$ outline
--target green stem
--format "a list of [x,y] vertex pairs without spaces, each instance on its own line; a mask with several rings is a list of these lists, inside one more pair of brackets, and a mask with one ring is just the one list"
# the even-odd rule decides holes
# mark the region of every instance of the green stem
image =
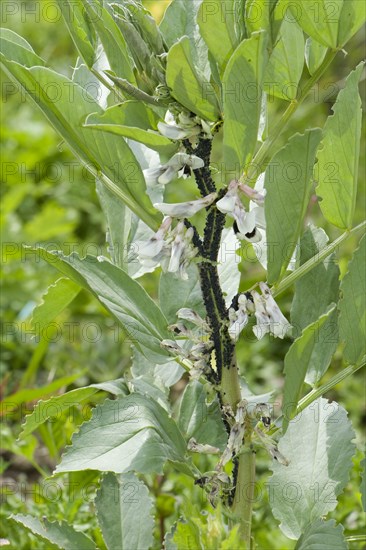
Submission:
[[93,75],[108,89],[109,89],[111,93],[116,94],[117,98],[122,102],[126,102],[126,98],[121,94],[117,88],[110,84],[106,78],[102,75],[94,68],[92,67],[90,70]]
[[338,246],[350,237],[360,232],[366,228],[366,221],[364,221],[350,230],[345,232],[332,243],[322,250],[312,258],[311,258],[297,269],[281,281],[278,285],[273,287],[272,292],[274,297],[286,290],[302,277],[322,262],[332,253],[338,248]]
[[329,66],[338,52],[338,50],[328,50],[324,60],[317,70],[305,84],[298,97],[293,101],[290,104],[270,133],[268,137],[262,145],[254,157],[248,172],[243,174],[240,181],[249,185],[255,183],[260,173],[264,170],[268,158],[271,158],[273,148],[279,136],[283,131],[291,118],[303,102],[314,85],[322,76]]
[[235,519],[239,524],[239,533],[244,544],[243,550],[250,550],[251,546],[251,533],[252,515],[255,486],[255,452],[250,448],[246,448],[244,452],[239,455],[239,463],[238,474],[232,510]]
[[349,376],[353,374],[365,366],[366,366],[366,362],[362,362],[361,364],[357,365],[351,365],[341,371],[334,376],[327,382],[319,387],[314,389],[300,400],[296,410],[295,416],[301,412],[306,408],[314,401],[325,393],[331,390],[335,386],[343,380]]
[[239,377],[238,369],[236,363],[235,356],[233,362],[232,367],[223,369],[222,375],[221,388],[221,393],[222,403],[230,405],[234,413],[236,412],[237,405],[241,400],[241,395]]

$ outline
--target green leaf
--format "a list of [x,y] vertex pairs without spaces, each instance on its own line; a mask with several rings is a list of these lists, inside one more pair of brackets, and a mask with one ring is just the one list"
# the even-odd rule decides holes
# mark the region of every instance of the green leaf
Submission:
[[61,278],[49,286],[46,292],[42,297],[42,302],[34,308],[31,322],[39,334],[70,304],[79,293],[82,288],[69,279]]
[[267,192],[265,204],[265,216],[267,227],[267,241],[272,248],[272,252],[268,259],[268,280],[270,284],[277,282],[284,274],[297,244],[310,198],[311,193],[312,175],[316,151],[321,138],[321,129],[311,129],[302,134],[295,134],[281,150],[275,155],[266,171],[265,186]]
[[285,535],[292,539],[298,539],[309,523],[315,521],[335,508],[337,504],[337,497],[343,490],[348,480],[355,448],[351,442],[355,435],[345,410],[334,401],[330,403],[325,399],[319,398],[292,420],[285,435],[280,439],[279,449],[289,462],[288,467],[273,461],[272,465],[273,475],[268,482],[272,511],[277,520],[281,521],[280,528]]
[[117,76],[127,79],[132,84],[136,85],[136,80],[131,66],[130,59],[125,39],[119,27],[107,9],[103,6],[103,2],[96,0],[81,0],[83,5],[84,13],[90,18],[102,44],[111,67]]
[[210,52],[217,63],[222,73],[231,55],[239,43],[235,30],[235,0],[229,0],[223,3],[221,0],[203,0],[197,14],[197,20],[201,35],[204,39]]
[[305,44],[303,32],[297,23],[289,20],[285,18],[282,23],[277,41],[272,52],[265,72],[264,81],[265,89],[271,97],[275,96],[288,101],[292,101],[297,97],[298,89],[298,84],[302,74],[304,63],[304,50]]
[[78,373],[58,379],[40,388],[24,389],[10,395],[1,401],[2,414],[7,414],[19,408],[17,407],[23,403],[29,403],[54,393],[60,389],[71,384],[82,375],[82,371],[78,372]]
[[117,202],[111,191],[97,178],[96,181],[96,188],[99,200],[107,222],[107,234],[108,250],[113,263],[128,273],[128,246],[129,238],[132,222],[132,212],[125,204]]
[[335,520],[329,520],[325,522],[319,519],[307,526],[297,543],[295,550],[329,550],[330,547],[333,550],[347,550],[348,547],[345,539],[343,533],[344,530],[342,525],[336,525]]
[[358,89],[358,85],[364,66],[363,61],[346,79],[345,88],[340,91],[333,109],[334,114],[328,117],[323,132],[324,137],[318,152],[318,163],[317,167],[318,179],[317,193],[321,199],[320,204],[321,209],[327,220],[338,227],[345,229],[351,229],[356,201],[361,131],[361,100]]
[[363,25],[366,19],[366,7],[364,2],[357,0],[345,0],[343,6],[339,23],[338,36],[338,46],[343,47],[349,40]]
[[58,6],[63,16],[72,39],[78,51],[88,67],[91,68],[96,60],[97,46],[97,39],[90,19],[84,8],[82,0],[57,0]]
[[103,113],[93,113],[87,117],[85,127],[108,132],[113,134],[122,136],[144,144],[148,147],[160,153],[167,155],[171,155],[175,153],[177,149],[177,145],[167,138],[158,133],[157,129],[157,125],[160,119],[153,110],[144,105],[141,101],[127,101],[123,103],[109,108]]
[[270,0],[267,2],[263,2],[259,5],[258,0],[246,0],[245,5],[245,25],[249,35],[256,31],[265,30],[270,33],[270,9],[273,9],[272,3],[273,4],[278,0]]
[[223,101],[225,118],[224,122],[223,153],[226,172],[234,171],[239,176],[243,168],[251,161],[257,142],[258,129],[262,103],[262,94],[260,93],[267,57],[266,45],[267,41],[265,32],[254,33],[250,38],[243,41],[237,48],[228,62],[223,78]]
[[365,272],[366,258],[366,236],[364,235],[361,240],[359,246],[355,252],[349,266],[349,270],[341,282],[341,299],[339,303],[339,328],[341,340],[345,342],[344,356],[347,361],[352,364],[359,364],[366,352],[366,310],[365,306],[366,288]]
[[171,338],[171,334],[167,329],[168,324],[162,312],[138,282],[134,280],[125,272],[108,261],[100,261],[96,258],[91,256],[82,259],[75,253],[65,257],[60,251],[49,252],[41,248],[36,248],[37,253],[45,260],[84,288],[92,292],[106,308],[122,325],[139,349],[149,358],[158,363],[168,361],[169,354],[159,346],[162,339]]
[[100,488],[95,500],[98,521],[108,550],[130,550],[134,549],[147,550],[153,546],[154,521],[151,515],[152,503],[147,487],[132,473],[124,474],[119,476],[109,473],[103,477]]
[[366,458],[364,458],[361,462],[360,464],[362,468],[363,472],[362,470],[361,489],[360,487],[362,506],[365,513],[366,511]]
[[314,0],[310,6],[308,0],[298,0],[294,2],[287,0],[286,3],[291,11],[294,19],[303,29],[307,34],[325,46],[335,49],[338,45],[338,36],[339,22],[341,15],[344,0]]
[[39,106],[55,129],[69,145],[73,151],[87,167],[90,172],[99,177],[108,188],[147,224],[156,230],[161,218],[160,214],[154,209],[146,192],[146,186],[140,166],[128,145],[123,139],[117,139],[112,135],[81,127],[85,119],[90,112],[103,112],[100,106],[84,89],[68,79],[47,68],[39,67],[26,68],[1,55],[1,63],[10,76],[19,83],[33,101]]
[[46,62],[35,53],[29,43],[24,39],[9,29],[4,28],[0,28],[0,51],[2,55],[17,62],[24,64],[27,68],[36,65],[44,66]]
[[181,431],[185,436],[187,440],[193,437],[198,443],[211,445],[224,450],[227,443],[227,433],[221,417],[219,403],[215,401],[207,405],[206,400],[206,393],[202,384],[198,381],[192,380],[185,388],[180,405],[178,416],[178,425]]
[[306,40],[305,49],[305,56],[306,62],[310,75],[313,75],[320,66],[322,62],[323,62],[327,52],[327,47],[310,37]]
[[201,540],[201,536],[199,527],[192,521],[185,522],[181,521],[178,521],[175,533],[174,532],[173,540],[176,544],[177,550],[203,550],[203,546]]
[[285,433],[290,420],[294,417],[301,394],[307,371],[313,368],[312,361],[314,350],[319,340],[319,333],[321,329],[333,313],[335,308],[335,303],[326,314],[322,315],[315,321],[304,329],[301,335],[294,341],[285,357],[285,361],[284,372],[286,376],[284,388],[284,394],[282,407],[284,416],[282,427]]
[[161,380],[162,384],[168,388],[173,385],[181,379],[185,371],[176,361],[172,361],[162,364],[155,364],[145,357],[134,348],[133,359],[133,363],[131,369],[134,378],[141,377],[150,377],[154,380]]
[[202,0],[172,0],[165,11],[164,16],[160,24],[160,29],[164,36],[165,42],[170,49],[178,40],[184,36],[188,36],[191,44],[191,50],[194,63],[203,73],[208,79],[210,75],[210,69],[208,61],[208,48],[200,32],[197,22],[198,12]]
[[[291,323],[297,331],[302,330],[315,321],[328,309],[331,303],[337,303],[339,294],[339,279],[340,273],[336,261],[334,253],[295,283],[295,293],[291,310]],[[332,356],[336,349],[338,342],[337,312],[334,310],[319,330],[305,379],[307,383],[313,386],[317,384],[327,370]],[[326,247],[329,239],[325,232],[321,229],[309,226],[300,240],[300,265],[315,257]]]
[[63,521],[59,523],[57,522],[49,522],[46,518],[41,521],[38,519],[29,515],[18,514],[10,516],[10,519],[25,528],[43,542],[46,541],[48,544],[47,549],[80,550],[96,550],[96,546],[92,540],[84,534],[75,530],[72,526]]
[[166,81],[168,86],[171,90],[172,96],[186,108],[204,119],[212,121],[217,121],[220,117],[220,111],[215,91],[211,84],[194,64],[192,53],[192,47],[188,37],[184,37],[173,45],[168,54],[167,59]]
[[64,412],[68,410],[72,407],[89,401],[91,397],[99,391],[105,391],[117,395],[126,395],[126,389],[123,388],[124,381],[121,380],[118,384],[114,381],[97,384],[93,384],[89,386],[75,389],[61,395],[52,397],[46,401],[40,400],[36,405],[32,413],[26,416],[19,438],[24,438],[31,434],[41,425],[48,420],[54,421]]
[[182,308],[190,308],[205,316],[205,311],[203,303],[202,293],[200,287],[198,268],[194,265],[191,265],[188,270],[188,280],[178,279],[173,273],[162,273],[160,278],[159,291],[159,300],[160,306],[169,323],[172,324],[177,321],[177,311]]
[[56,469],[56,473],[89,469],[119,473],[125,473],[133,470],[143,473],[162,473],[163,466],[167,460],[185,463],[184,457],[186,448],[185,441],[175,423],[161,406],[150,399],[136,393],[113,401],[108,400],[94,408],[91,420],[82,425],[79,432],[73,436],[72,446],[67,448],[60,463]]

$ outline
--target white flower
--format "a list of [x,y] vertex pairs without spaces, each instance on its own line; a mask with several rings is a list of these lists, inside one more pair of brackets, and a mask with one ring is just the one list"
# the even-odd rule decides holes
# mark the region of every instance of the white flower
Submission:
[[162,226],[146,243],[139,243],[139,260],[144,267],[157,268],[160,264],[164,272],[169,272],[177,274],[184,280],[188,279],[187,269],[191,261],[197,255],[197,250],[192,244],[193,232],[193,228],[186,228],[183,222],[178,223],[174,229],[171,229],[172,218],[168,217],[164,219]]
[[244,294],[240,294],[238,301],[238,310],[234,310],[233,308],[230,308],[229,313],[230,324],[228,332],[233,341],[236,342],[239,338],[240,334],[248,322],[248,310],[247,305],[248,299]]
[[205,197],[194,201],[190,201],[181,203],[175,203],[171,204],[167,203],[155,203],[154,206],[155,208],[164,214],[171,217],[182,218],[186,218],[190,217],[199,212],[199,211],[213,203],[217,196],[217,193],[211,193]]
[[164,258],[168,258],[170,254],[170,246],[165,240],[166,235],[172,223],[172,219],[168,217],[163,222],[159,229],[147,242],[139,244],[139,260],[143,266],[152,267],[156,267],[164,261]]
[[166,185],[175,179],[181,177],[188,177],[192,170],[198,169],[204,167],[204,161],[200,158],[194,155],[190,155],[183,153],[176,153],[168,162],[162,165],[158,164],[143,171],[147,186],[150,187],[158,185]]
[[177,317],[180,319],[188,321],[201,328],[208,331],[210,329],[209,328],[205,320],[197,313],[193,310],[188,308],[182,308],[177,311]]
[[193,237],[193,228],[186,228],[183,222],[180,222],[175,229],[175,237],[171,247],[171,254],[169,264],[167,268],[168,272],[179,274],[180,278],[184,280],[188,279],[187,269],[191,260],[197,255],[197,249],[193,247],[191,242]]
[[211,137],[211,130],[209,124],[196,117],[192,117],[184,113],[180,113],[177,118],[177,122],[172,112],[168,111],[165,117],[165,122],[158,122],[158,129],[161,134],[166,137],[173,140],[182,140],[197,136],[203,132],[207,134]]
[[283,339],[291,327],[290,323],[286,319],[275,301],[268,286],[265,283],[261,282],[260,287],[262,295],[255,291],[252,292],[255,308],[255,315],[258,323],[253,327],[253,331],[257,338],[261,339],[265,334],[269,333],[279,338]]
[[236,224],[235,229],[238,237],[244,236],[253,232],[255,228],[255,214],[246,212],[244,205],[243,205],[239,195],[239,186],[238,182],[234,180],[229,185],[228,191],[223,198],[216,203],[217,208],[223,213],[228,215],[235,220]]

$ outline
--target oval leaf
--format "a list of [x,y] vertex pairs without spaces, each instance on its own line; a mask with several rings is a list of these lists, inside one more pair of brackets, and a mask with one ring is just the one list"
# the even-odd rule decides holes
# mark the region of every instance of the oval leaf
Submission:
[[347,229],[351,228],[352,224],[356,201],[361,131],[361,119],[362,115],[361,100],[358,89],[358,85],[364,66],[363,62],[347,77],[345,88],[340,91],[333,109],[334,114],[328,117],[323,132],[324,137],[318,152],[318,163],[317,167],[318,179],[317,193],[320,198],[320,208],[328,221],[340,228]]
[[135,343],[146,356],[158,363],[166,362],[170,356],[159,346],[162,339],[171,339],[171,334],[167,329],[168,323],[162,312],[140,284],[119,268],[108,261],[100,261],[96,258],[91,256],[82,259],[75,253],[65,257],[61,252],[55,251],[49,252],[41,248],[35,249],[41,258],[45,260],[84,288],[92,292],[111,314],[115,316],[125,329],[131,342]]
[[275,155],[266,171],[265,180],[265,187],[267,191],[265,203],[265,216],[267,227],[267,241],[272,250],[268,260],[268,280],[270,284],[277,282],[284,274],[297,244],[301,231],[305,214],[309,203],[311,191],[312,175],[316,152],[322,134],[320,129],[311,129],[302,134],[295,134],[282,149]]
[[106,400],[102,405],[95,407],[91,420],[82,425],[79,432],[73,436],[72,446],[67,448],[60,463],[54,473],[74,471],[81,471],[87,469],[125,473],[132,471],[137,471],[141,473],[162,473],[164,464],[168,460],[186,463],[184,458],[186,447],[184,439],[175,423],[162,407],[148,398],[138,394],[132,395],[114,400]]
[[108,550],[149,550],[153,545],[154,539],[153,535],[154,527],[154,521],[151,515],[152,503],[147,487],[132,473],[119,476],[109,473],[103,477],[100,488],[95,499],[98,521]]
[[183,37],[170,49],[167,59],[166,81],[172,92],[173,97],[186,108],[204,119],[212,121],[217,121],[220,117],[220,112],[215,91],[210,83],[194,64],[192,53],[192,47],[188,37]]
[[229,172],[235,172],[239,178],[244,167],[251,161],[257,142],[258,130],[262,104],[262,97],[261,90],[264,71],[267,60],[267,35],[264,31],[253,33],[251,38],[244,40],[237,48],[228,62],[223,78],[224,130],[223,151],[225,170]]
[[358,248],[354,253],[353,257],[349,265],[349,270],[342,281],[341,286],[342,297],[339,304],[340,315],[339,320],[340,339],[346,343],[344,351],[345,358],[350,364],[359,364],[366,352],[366,310],[365,306],[366,292],[366,280],[365,276],[366,254],[366,236],[364,235],[361,240]]
[[348,480],[355,448],[351,442],[355,435],[347,416],[347,412],[336,402],[329,403],[327,399],[319,398],[292,420],[285,435],[280,439],[279,449],[289,462],[288,467],[273,461],[272,465],[273,475],[269,480],[270,501],[274,516],[281,521],[280,527],[284,534],[292,539],[297,539],[310,523],[325,515],[337,506],[337,497],[343,490]]

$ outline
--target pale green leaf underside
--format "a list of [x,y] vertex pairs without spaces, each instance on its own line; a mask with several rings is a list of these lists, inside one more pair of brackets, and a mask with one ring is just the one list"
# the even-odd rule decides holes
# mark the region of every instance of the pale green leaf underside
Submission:
[[167,59],[166,81],[174,98],[186,108],[204,119],[212,121],[217,121],[220,116],[220,111],[217,100],[216,94],[212,86],[199,71],[194,65],[192,54],[192,47],[188,37],[183,37],[177,43],[173,45],[168,54]]
[[308,0],[298,0],[294,2],[290,0],[284,0],[283,5],[284,11],[288,6],[291,11],[294,18],[308,35],[327,47],[334,48],[343,47],[364,23],[365,19],[365,3],[359,0],[315,0],[310,4]]
[[119,27],[107,9],[103,4],[95,0],[82,0],[84,13],[84,19],[86,13],[92,22],[102,44],[109,61],[111,68],[117,76],[127,79],[132,84],[136,84],[135,77],[130,62],[130,58],[125,39]]
[[154,527],[154,521],[151,515],[152,503],[147,487],[132,472],[118,476],[109,473],[104,476],[95,501],[98,520],[108,550],[130,550],[134,549],[147,550],[152,547],[154,539],[153,535]]
[[56,472],[81,471],[85,469],[123,473],[131,471],[137,471],[141,473],[162,473],[163,466],[167,460],[179,462],[184,462],[186,444],[180,432],[175,423],[161,406],[149,399],[136,393],[113,401],[107,400],[101,405],[94,408],[92,419],[82,425],[79,432],[73,436],[72,446],[67,448],[60,464],[56,467]]
[[327,47],[310,37],[306,40],[305,51],[305,57],[307,66],[310,74],[313,75],[319,67],[323,61],[327,52]]
[[63,16],[71,36],[78,51],[88,67],[91,68],[96,60],[96,51],[97,41],[91,22],[86,16],[82,0],[57,0],[58,6]]
[[161,308],[169,323],[169,324],[177,323],[177,311],[182,308],[189,308],[194,310],[199,314],[205,316],[202,293],[201,291],[197,266],[193,265],[188,268],[188,280],[178,279],[173,273],[162,273],[160,277],[159,292],[159,303]]
[[327,399],[319,398],[292,420],[285,435],[280,439],[279,449],[289,462],[287,467],[274,461],[272,465],[273,475],[269,480],[270,500],[273,514],[281,523],[280,527],[284,534],[292,539],[298,539],[309,523],[315,521],[335,508],[337,504],[337,497],[343,490],[348,480],[355,448],[351,441],[355,436],[345,410],[335,402],[329,403]]
[[314,0],[310,6],[308,0],[297,0],[296,3],[286,0],[286,2],[289,6],[294,18],[308,35],[315,39],[322,44],[332,48],[336,48],[338,44],[338,36],[339,22],[343,7],[344,0]]
[[219,67],[221,71],[224,70],[230,56],[238,45],[238,40],[235,31],[235,0],[228,0],[223,3],[219,0],[203,0],[200,8],[198,12],[197,19],[201,34],[207,44],[208,48]]
[[161,339],[171,338],[171,334],[167,329],[167,322],[161,311],[139,283],[131,278],[127,273],[107,261],[100,261],[96,258],[91,256],[81,259],[76,253],[66,257],[59,251],[48,252],[41,248],[35,249],[40,256],[84,288],[92,292],[105,307],[111,313],[120,321],[130,340],[141,349],[146,356],[158,363],[167,361],[169,356],[160,346]]
[[218,403],[214,402],[209,405],[206,404],[206,392],[202,384],[197,381],[191,381],[186,387],[181,400],[178,416],[178,424],[181,431],[185,436],[187,440],[193,437],[198,443],[211,445],[219,448],[223,450],[227,442],[227,434],[220,415]]
[[176,151],[177,147],[173,142],[156,131],[159,118],[155,113],[141,102],[133,101],[126,102],[109,108],[103,113],[92,113],[87,117],[85,127],[108,132],[113,134],[122,136],[144,144],[148,147],[159,152],[167,155],[172,154]]
[[289,422],[293,417],[296,410],[308,369],[312,368],[311,359],[319,338],[319,333],[322,327],[329,319],[335,308],[335,303],[329,310],[329,311],[304,329],[301,335],[294,341],[285,357],[285,363],[284,372],[286,376],[285,380],[283,404],[282,407],[284,413],[283,430],[285,432],[288,426]]
[[341,286],[342,297],[339,303],[340,316],[339,321],[340,339],[345,342],[344,356],[347,361],[352,364],[359,364],[366,352],[366,310],[365,306],[366,296],[366,280],[365,276],[366,256],[366,236],[363,236],[357,249],[354,253],[353,257],[349,265],[349,270],[342,281]]
[[251,161],[257,142],[258,129],[262,103],[261,93],[263,77],[267,58],[267,35],[263,30],[252,34],[250,38],[245,40],[236,48],[227,65],[223,77],[224,134],[223,139],[223,153],[225,170],[234,172],[239,176],[244,167]]
[[79,550],[96,550],[96,547],[94,543],[91,539],[81,532],[76,531],[73,527],[65,522],[51,522],[46,519],[40,520],[29,515],[17,514],[11,516],[11,519],[20,525],[24,527],[43,541],[47,541],[49,545],[48,549]]
[[210,75],[210,68],[208,58],[208,48],[200,32],[199,27],[197,22],[198,12],[202,0],[172,0],[167,7],[160,25],[160,29],[164,36],[165,42],[170,49],[181,37],[188,36],[191,44],[191,52],[195,66],[199,68],[208,79]]
[[305,214],[310,198],[313,169],[316,151],[320,141],[322,133],[320,129],[311,129],[302,134],[295,134],[282,149],[275,155],[266,171],[265,186],[267,192],[265,204],[266,232],[268,245],[272,251],[268,259],[268,280],[270,284],[277,282],[284,274],[297,244],[301,231]]
[[290,101],[296,98],[298,90],[298,84],[301,77],[304,63],[304,48],[305,44],[303,32],[297,23],[289,20],[285,18],[282,23],[278,38],[267,65],[264,80],[265,89],[270,96],[275,96]]
[[356,69],[348,76],[345,87],[339,94],[333,108],[334,114],[328,117],[323,133],[324,137],[319,148],[317,169],[318,179],[317,193],[320,198],[320,207],[327,220],[338,227],[345,229],[351,229],[356,201],[361,129],[361,100],[358,89],[358,85],[365,63],[360,63]]
[[[331,303],[337,303],[339,298],[339,279],[340,273],[334,254],[298,280],[295,284],[295,293],[291,309],[291,323],[297,333],[315,321],[326,312]],[[330,364],[331,358],[336,349],[338,342],[337,310],[333,310],[328,319],[319,330],[304,381],[313,386],[321,379]],[[306,230],[300,241],[300,265],[313,258],[326,247],[329,239],[323,229],[310,226]]]
[[348,547],[343,534],[343,525],[336,525],[335,520],[330,520],[325,522],[319,519],[309,525],[301,536],[297,543],[295,550],[347,550]]

